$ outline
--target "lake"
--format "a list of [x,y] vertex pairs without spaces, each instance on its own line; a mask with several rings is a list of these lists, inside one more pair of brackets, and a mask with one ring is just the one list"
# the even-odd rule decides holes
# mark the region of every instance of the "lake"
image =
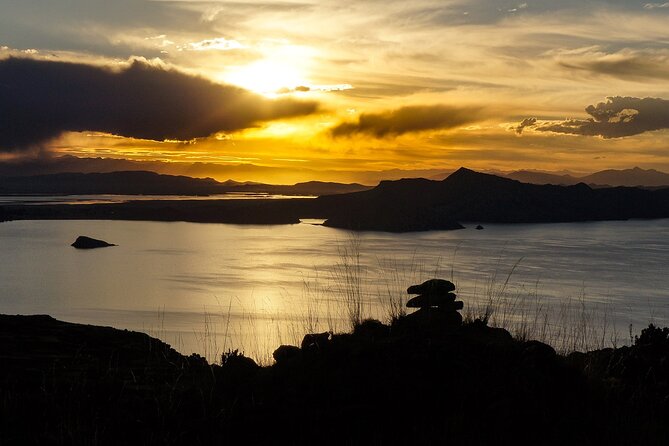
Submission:
[[246,200],[267,199],[300,199],[307,198],[312,199],[317,197],[315,196],[286,195],[257,192],[229,192],[229,193],[206,195],[130,195],[108,194],[76,195],[0,195],[0,205],[7,204],[36,205],[75,204],[79,205],[94,204],[107,204],[122,203],[132,201],[177,200],[238,200],[242,199]]
[[[342,286],[348,276],[358,285],[365,315],[388,319],[390,300],[406,299],[406,286],[435,276],[453,280],[467,310],[478,315],[492,299],[494,322],[519,327],[550,328],[553,344],[575,333],[573,327],[587,324],[595,328],[589,336],[618,344],[629,342],[630,323],[634,334],[650,322],[666,325],[669,317],[669,220],[552,224],[485,225],[485,230],[438,231],[402,234],[367,232],[358,234],[311,224],[268,226],[120,221],[17,221],[0,223],[0,312],[10,314],[48,314],[63,320],[145,331],[168,342],[183,353],[197,352],[211,359],[234,347],[266,363],[279,343],[298,343],[306,331],[348,330],[345,297],[352,291]],[[116,247],[87,251],[77,250],[69,246],[81,234],[116,243]]]

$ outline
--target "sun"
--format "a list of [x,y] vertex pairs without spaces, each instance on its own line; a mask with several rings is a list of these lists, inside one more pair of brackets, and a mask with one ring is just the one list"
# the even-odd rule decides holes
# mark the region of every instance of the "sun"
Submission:
[[271,60],[261,60],[240,68],[225,75],[226,81],[263,95],[271,96],[276,94],[282,88],[292,89],[306,83],[304,76],[299,67],[283,62]]
[[228,67],[225,72],[220,73],[219,78],[221,80],[269,97],[275,96],[283,89],[293,90],[297,87],[310,85],[309,74],[313,68],[313,61],[316,51],[309,47],[281,42],[270,42],[265,46],[258,48],[263,57],[246,65],[232,67]]

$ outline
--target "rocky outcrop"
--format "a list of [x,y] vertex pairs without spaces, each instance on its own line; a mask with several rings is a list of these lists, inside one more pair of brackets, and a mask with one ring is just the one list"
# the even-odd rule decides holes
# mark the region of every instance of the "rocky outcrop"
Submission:
[[[262,368],[235,350],[222,355],[221,365],[210,365],[198,355],[182,356],[162,342],[140,333],[61,322],[46,316],[0,316],[0,444],[169,444],[177,445],[210,444],[428,444],[666,445],[669,438],[667,391],[669,330],[648,328],[633,346],[562,357],[544,343],[516,341],[505,329],[488,327],[481,319],[453,327],[439,324],[440,329],[400,331],[376,321],[365,321],[352,333],[338,334],[318,333],[305,337],[304,348],[284,346],[276,350],[277,364]],[[435,313],[440,306],[424,307]],[[420,415],[406,415],[411,408]]]

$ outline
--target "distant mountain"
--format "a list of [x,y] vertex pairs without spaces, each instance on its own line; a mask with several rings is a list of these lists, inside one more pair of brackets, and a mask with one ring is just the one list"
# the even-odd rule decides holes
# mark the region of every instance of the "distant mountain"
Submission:
[[631,187],[640,186],[650,187],[669,186],[669,174],[652,169],[645,170],[638,167],[632,169],[618,170],[606,170],[594,173],[590,175],[580,178],[581,181],[591,184],[617,186],[627,186]]
[[[456,229],[463,228],[462,223],[516,223],[571,222],[599,220],[621,220],[635,218],[669,218],[669,187],[655,190],[631,187],[593,188],[583,183],[567,186],[529,184],[506,178],[461,168],[442,181],[423,179],[406,179],[382,182],[376,187],[355,192],[332,195],[323,194],[326,190],[339,191],[357,185],[331,185],[324,183],[305,183],[292,186],[266,186],[269,193],[285,193],[289,191],[306,195],[308,191],[322,193],[318,199],[264,200],[159,200],[71,206],[58,204],[34,206],[17,204],[0,205],[0,221],[26,219],[110,219],[211,222],[243,224],[281,224],[296,223],[302,218],[323,218],[327,226],[350,229],[399,232]],[[143,172],[122,172],[101,177],[94,176],[96,188],[88,193],[128,193],[134,187],[156,194],[166,192],[184,194],[187,188],[193,193],[264,187],[256,185],[224,185],[213,180],[164,176]],[[44,184],[63,189],[66,185],[81,192],[80,173],[71,177],[43,178],[32,179],[35,189],[43,190]],[[100,179],[114,179],[111,184]]]
[[36,195],[80,195],[103,194],[142,195],[209,195],[236,192],[247,192],[290,195],[324,195],[354,192],[369,189],[369,186],[364,186],[356,183],[348,184],[317,182],[300,183],[293,185],[273,185],[249,182],[242,183],[231,180],[220,182],[210,178],[193,178],[185,176],[166,175],[145,171],[123,171],[106,173],[63,173],[44,175],[13,177],[0,177],[0,194],[9,195],[25,194]]
[[527,183],[538,184],[569,185],[574,185],[580,183],[584,183],[596,187],[614,187],[618,186],[637,187],[660,187],[665,186],[669,187],[669,174],[652,169],[647,170],[636,167],[632,169],[617,170],[611,169],[598,172],[584,176],[577,176],[566,174],[561,175],[548,172],[523,170],[502,174],[506,177]]
[[397,231],[458,228],[461,222],[531,223],[538,222],[566,222],[596,220],[614,220],[634,218],[652,218],[669,217],[669,189],[653,191],[636,188],[612,188],[594,189],[583,183],[570,186],[535,185],[461,168],[442,181],[435,181],[424,179],[409,179],[397,181],[385,181],[375,188],[367,191],[320,198],[317,201],[323,213],[328,213],[327,226],[357,229],[375,229]]
[[538,171],[520,170],[504,174],[505,177],[525,183],[538,184],[569,185],[574,185],[584,181],[576,177],[567,174],[561,175]]
[[97,157],[93,158],[81,158],[69,155],[63,155],[12,160],[0,160],[0,177],[30,176],[60,173],[108,173],[122,171],[149,171],[169,175],[186,176],[195,178],[236,179],[249,179],[256,182],[286,184],[291,184],[295,181],[310,181],[315,179],[341,183],[377,184],[384,179],[398,179],[406,177],[429,177],[442,171],[437,169],[407,170],[394,169],[379,171],[369,171],[311,168],[303,166],[263,166],[246,163],[224,163],[140,161]]

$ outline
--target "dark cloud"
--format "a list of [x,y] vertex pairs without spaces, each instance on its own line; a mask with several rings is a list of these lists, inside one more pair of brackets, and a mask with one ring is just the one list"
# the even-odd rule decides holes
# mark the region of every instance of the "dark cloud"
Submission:
[[585,120],[571,119],[556,123],[544,123],[534,126],[534,130],[570,134],[593,136],[600,136],[604,138],[617,138],[635,135],[650,131],[669,128],[669,100],[657,98],[609,97],[606,102],[588,106],[585,111],[593,117]]
[[351,136],[355,134],[366,134],[381,138],[401,135],[406,133],[440,129],[448,129],[479,121],[482,116],[481,109],[476,107],[460,107],[437,105],[433,106],[409,106],[381,113],[364,113],[360,115],[357,122],[343,122],[330,130],[333,137]]
[[537,118],[526,118],[519,124],[518,125],[511,128],[513,130],[518,134],[522,134],[523,130],[527,127],[533,126],[537,122]]
[[627,80],[669,80],[669,51],[653,51],[641,52],[628,50],[618,53],[601,55],[599,54],[582,56],[573,60],[564,60],[557,62],[560,66],[573,70],[579,70],[601,75],[604,75]]
[[272,101],[239,88],[219,84],[175,70],[136,61],[121,70],[74,63],[42,61],[30,59],[11,58],[0,61],[0,148],[7,150],[26,150],[68,131],[98,131],[122,136],[154,140],[189,140],[222,131],[233,131],[251,127],[262,121],[308,114],[317,111],[317,103],[283,99]]

